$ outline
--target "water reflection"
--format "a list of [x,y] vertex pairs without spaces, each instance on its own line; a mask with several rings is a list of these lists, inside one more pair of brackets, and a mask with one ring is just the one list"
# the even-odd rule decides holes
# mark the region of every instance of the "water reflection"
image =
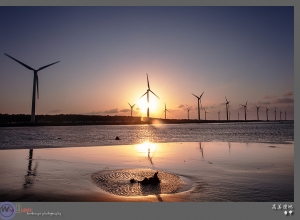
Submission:
[[35,177],[37,173],[38,164],[36,161],[34,169],[32,171],[32,164],[33,158],[32,160],[33,154],[33,149],[30,149],[29,151],[28,164],[28,168],[27,173],[24,177],[24,185],[23,183],[24,188],[29,186],[33,184],[35,179]]
[[153,160],[154,153],[156,148],[156,145],[152,143],[147,141],[148,142],[145,142],[141,144],[135,146],[138,152],[142,154],[147,154],[147,157],[151,165],[154,165]]
[[201,142],[199,142],[200,150],[202,155],[202,159],[204,159],[203,146],[202,148]]
[[229,152],[230,154],[231,147],[231,143],[229,142],[228,141]]

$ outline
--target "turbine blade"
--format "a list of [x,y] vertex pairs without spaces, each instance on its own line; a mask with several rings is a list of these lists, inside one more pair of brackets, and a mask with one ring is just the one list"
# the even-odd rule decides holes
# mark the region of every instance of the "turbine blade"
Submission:
[[148,91],[140,97],[141,98],[145,95],[146,95]]
[[135,105],[135,104],[131,107],[133,108]]
[[148,88],[150,91],[150,86],[148,78],[148,74],[146,73],[147,74],[147,78]]
[[201,99],[199,97],[192,93],[190,94],[194,95],[196,98]]
[[52,63],[48,65],[42,67],[37,70],[38,71],[39,71],[46,68],[59,62],[61,61],[57,61],[57,62]]
[[36,70],[27,65],[16,59],[5,53],[4,54],[14,60],[22,65],[27,68],[34,71]]
[[204,93],[205,92],[203,92],[200,97],[200,100],[201,98]]
[[39,82],[38,78],[38,74],[36,79],[37,87],[37,97],[39,100],[39,83],[37,82]]
[[150,92],[151,92],[158,98],[159,98],[151,89]]

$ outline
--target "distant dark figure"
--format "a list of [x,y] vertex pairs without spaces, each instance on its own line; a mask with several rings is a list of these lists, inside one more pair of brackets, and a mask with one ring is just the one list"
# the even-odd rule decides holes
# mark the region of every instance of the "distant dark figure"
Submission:
[[116,140],[120,140],[120,139],[117,135],[115,139]]
[[147,185],[151,184],[152,185],[156,185],[160,183],[160,179],[158,177],[158,172],[157,172],[152,176],[154,177],[146,178],[146,177],[141,181],[137,181],[134,179],[130,179],[130,182],[133,183],[137,182],[143,185]]

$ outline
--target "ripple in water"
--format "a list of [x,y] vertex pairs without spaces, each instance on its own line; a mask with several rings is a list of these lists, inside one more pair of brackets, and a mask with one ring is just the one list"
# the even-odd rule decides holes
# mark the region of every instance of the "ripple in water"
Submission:
[[[142,196],[164,194],[168,194],[175,193],[179,192],[184,184],[183,180],[179,176],[172,174],[164,172],[148,169],[123,169],[121,170],[106,170],[102,171],[92,174],[91,178],[94,184],[99,187],[103,190],[112,194],[120,196]],[[135,180],[142,181],[146,177],[148,178],[154,175],[155,172],[158,172],[158,176],[161,181],[158,185],[144,185],[136,183],[130,183],[130,179],[134,178]]]

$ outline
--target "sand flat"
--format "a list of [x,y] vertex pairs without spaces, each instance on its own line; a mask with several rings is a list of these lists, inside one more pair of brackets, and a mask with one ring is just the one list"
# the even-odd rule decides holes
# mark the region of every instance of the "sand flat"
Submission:
[[[294,202],[294,143],[288,144],[244,143],[210,142],[147,143],[132,145],[56,148],[33,149],[7,150],[1,150],[0,157],[1,176],[0,201],[87,201],[148,202],[211,201],[215,202],[228,201],[237,201],[252,202],[267,201],[272,202],[281,201]],[[137,169],[150,169],[177,175],[185,182],[184,188],[177,193],[140,196],[120,196],[109,193],[94,184],[91,178],[92,174],[98,172],[106,170]],[[30,161],[30,151],[33,155]]]

